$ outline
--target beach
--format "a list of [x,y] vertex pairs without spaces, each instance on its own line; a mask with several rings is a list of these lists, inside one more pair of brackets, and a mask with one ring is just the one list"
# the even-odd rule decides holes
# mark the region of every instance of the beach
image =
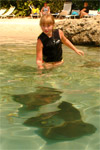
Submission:
[[30,42],[34,41],[35,42],[37,38],[37,36],[41,33],[41,29],[39,25],[39,19],[40,21],[39,17],[38,19],[20,18],[15,18],[11,19],[0,19],[0,42]]
[[[8,18],[6,19],[0,19],[0,43],[7,42],[7,43],[10,42],[17,42],[15,43],[22,42],[36,42],[37,38],[41,32],[41,29],[39,25],[40,18],[33,19],[27,18],[14,18],[8,19]],[[56,22],[58,21],[60,20],[56,20]]]

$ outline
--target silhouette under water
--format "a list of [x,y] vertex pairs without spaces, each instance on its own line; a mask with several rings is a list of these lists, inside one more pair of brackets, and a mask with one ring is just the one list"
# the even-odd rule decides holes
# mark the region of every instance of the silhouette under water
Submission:
[[[42,113],[41,115],[27,119],[24,123],[24,125],[36,127],[38,127],[38,134],[46,139],[59,140],[72,140],[76,138],[78,138],[82,136],[91,134],[95,132],[96,130],[96,128],[91,124],[83,122],[79,111],[70,103],[63,101],[58,106],[58,111],[46,113]],[[32,110],[32,109],[40,106],[43,105],[51,103],[60,99],[61,97],[60,95],[62,92],[53,88],[42,87],[38,87],[37,91],[36,92],[23,95],[13,95],[14,100],[22,104],[26,105],[28,109]]]
[[37,90],[34,92],[26,94],[14,95],[13,94],[13,99],[17,102],[18,102],[24,105],[25,108],[26,106],[26,109],[31,110],[35,109],[33,108],[38,108],[40,106],[48,104],[57,101],[55,100],[59,100],[61,97],[60,95],[62,92],[53,88],[45,87],[37,87]]

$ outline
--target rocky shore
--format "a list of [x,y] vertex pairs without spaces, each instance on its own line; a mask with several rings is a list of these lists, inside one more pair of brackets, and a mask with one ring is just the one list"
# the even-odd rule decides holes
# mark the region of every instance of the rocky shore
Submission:
[[56,23],[56,28],[58,28],[62,30],[63,30],[64,33],[67,38],[73,43],[77,45],[89,45],[100,46],[100,16],[96,16],[98,17],[85,18],[79,19],[67,19],[63,21],[59,22]]

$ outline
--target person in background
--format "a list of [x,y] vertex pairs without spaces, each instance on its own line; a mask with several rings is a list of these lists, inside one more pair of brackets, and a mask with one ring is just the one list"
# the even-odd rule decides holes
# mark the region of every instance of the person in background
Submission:
[[33,14],[39,14],[39,8],[33,8],[32,11]]
[[50,7],[46,4],[48,3],[44,3],[44,5],[41,10],[41,16],[45,15],[46,14],[50,14]]
[[84,7],[81,9],[79,14],[80,18],[85,17],[83,16],[88,15],[89,11],[89,9],[88,2],[84,2]]
[[37,6],[37,9],[34,5],[30,5],[32,6],[29,6],[31,10],[31,15],[30,13],[31,19],[34,15],[39,16],[40,12],[39,8]]
[[76,48],[64,35],[63,31],[62,31],[58,29],[54,29],[55,22],[54,17],[50,14],[45,14],[47,15],[43,15],[40,20],[40,25],[43,32],[40,34],[37,40],[36,53],[36,62],[39,70],[40,69],[49,69],[57,66],[63,63],[64,61],[63,62],[62,49],[62,43],[64,44],[73,50],[79,55],[84,55],[84,52]]
[[100,14],[100,7],[99,5],[98,14]]

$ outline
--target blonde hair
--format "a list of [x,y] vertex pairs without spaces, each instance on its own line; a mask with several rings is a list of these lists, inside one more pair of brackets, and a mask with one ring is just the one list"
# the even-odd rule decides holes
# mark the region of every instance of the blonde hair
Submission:
[[50,14],[45,14],[47,15],[43,15],[40,20],[40,26],[47,24],[48,25],[54,25],[55,23],[54,17]]

